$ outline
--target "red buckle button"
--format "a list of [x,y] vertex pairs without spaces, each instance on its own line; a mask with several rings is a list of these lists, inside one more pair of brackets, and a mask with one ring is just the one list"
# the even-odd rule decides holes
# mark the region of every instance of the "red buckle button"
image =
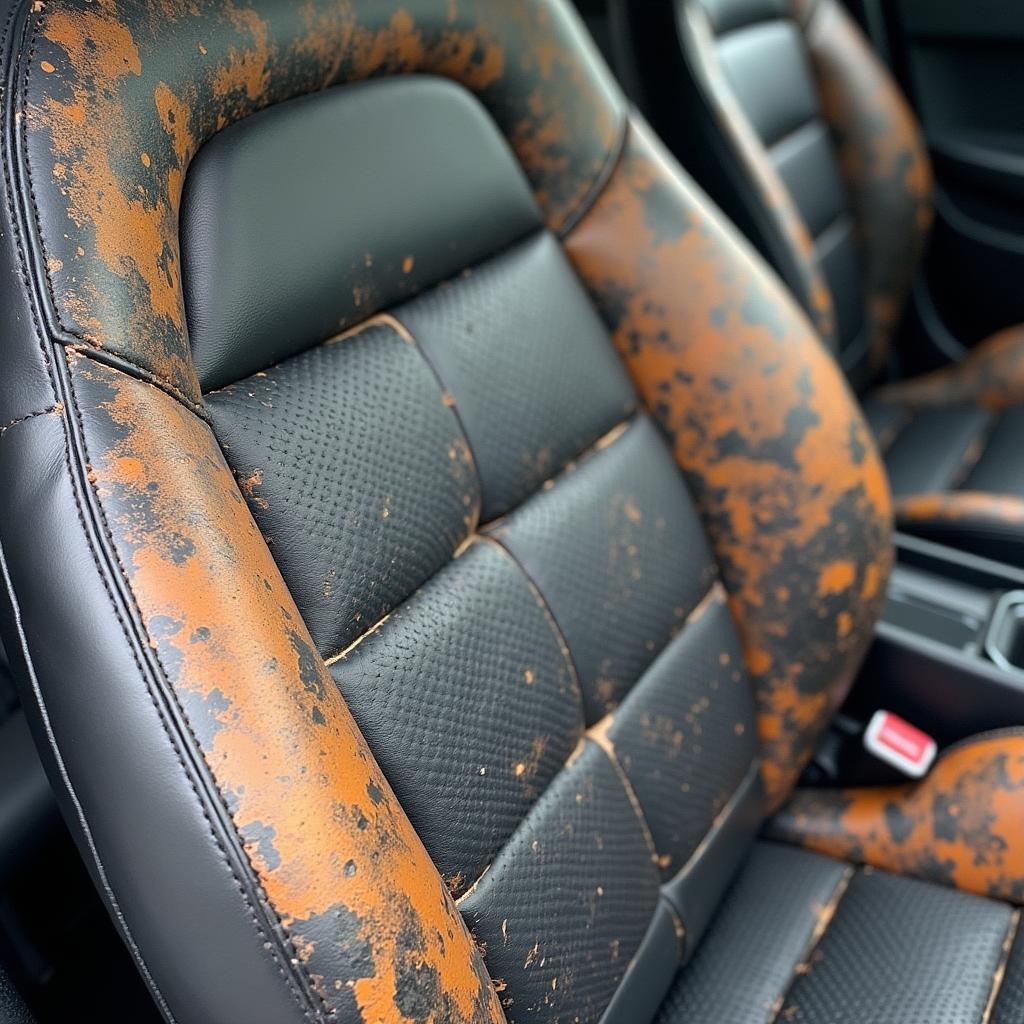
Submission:
[[930,736],[891,712],[880,710],[873,715],[864,735],[864,746],[869,752],[912,778],[920,778],[925,775],[934,760],[937,749],[936,742]]

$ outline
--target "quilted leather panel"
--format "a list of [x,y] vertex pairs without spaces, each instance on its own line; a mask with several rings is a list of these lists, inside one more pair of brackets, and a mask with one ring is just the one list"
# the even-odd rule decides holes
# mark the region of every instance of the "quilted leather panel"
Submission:
[[572,753],[583,731],[578,687],[569,658],[542,604],[515,563],[498,545],[479,541],[430,581],[373,633],[330,667],[359,727],[454,896],[460,894],[480,875]]
[[[839,342],[839,358],[845,369],[853,370],[864,355],[864,294],[860,258],[853,233],[849,201],[833,142],[823,119],[821,102],[805,39],[789,8],[772,0],[751,0],[746,6],[744,20],[722,21],[712,0],[680,0],[702,4],[712,20],[729,26],[716,29],[715,58],[723,70],[723,86],[731,91],[736,104],[736,115],[748,120],[806,227],[814,249],[795,253],[797,260],[812,260],[823,275],[831,295]],[[740,135],[744,128],[726,123],[723,130]]]
[[841,862],[776,844],[760,842],[755,845],[738,878],[725,897],[715,919],[691,962],[679,973],[657,1017],[655,1024],[684,1024],[713,1021],[717,1024],[766,1024],[774,1018],[781,996],[809,947],[821,915],[849,871]]
[[537,496],[496,525],[492,533],[513,552],[547,597],[572,651],[580,677],[588,723],[593,723],[615,708],[705,594],[715,577],[715,565],[688,492],[654,423],[643,414],[605,445],[575,464]]
[[329,657],[347,646],[444,565],[475,523],[480,493],[472,458],[455,415],[444,402],[441,388],[413,345],[390,324],[377,321],[357,333],[313,349],[207,397],[207,407],[218,438],[321,654]]
[[[810,68],[797,26],[789,18],[782,17],[771,20],[761,20],[719,35],[718,59],[741,105],[766,146],[772,146],[816,116],[818,104]],[[764,75],[765,69],[772,69],[769,76]]]
[[752,691],[732,617],[720,597],[702,608],[648,670],[607,725],[607,736],[638,798],[651,831],[663,877],[669,879],[685,865],[737,789],[758,752]]
[[597,1021],[613,995],[647,929],[658,901],[658,874],[641,824],[612,763],[595,743],[587,742],[576,759],[561,773],[478,884],[459,904],[471,931],[485,953],[485,963],[499,990],[509,1024],[527,1021]]
[[634,393],[621,364],[607,342],[607,333],[553,236],[544,232],[398,309],[395,313],[419,342],[453,399],[481,473],[484,522],[508,511],[624,418],[636,405]]
[[975,1024],[982,1020],[1013,911],[1007,905],[897,876],[867,871],[855,874],[805,972],[798,974],[786,998],[779,1019],[800,1024],[946,1024]]
[[812,238],[817,238],[848,206],[827,127],[819,116],[814,117],[781,139],[771,148],[770,157],[780,177],[792,196]]

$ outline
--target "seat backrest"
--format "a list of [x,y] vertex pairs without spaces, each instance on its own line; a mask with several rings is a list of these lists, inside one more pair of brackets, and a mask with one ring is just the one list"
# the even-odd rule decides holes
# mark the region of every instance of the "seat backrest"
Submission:
[[694,172],[782,275],[856,386],[864,385],[884,364],[932,218],[930,169],[918,126],[903,96],[838,0],[657,0],[651,4],[625,5],[637,75],[645,85],[644,99],[655,124],[679,154],[694,154]]
[[679,963],[687,958],[765,811],[786,794],[858,666],[881,602],[892,553],[885,472],[844,382],[797,305],[627,107],[569,8],[557,0],[252,3],[58,0],[20,6],[6,24],[4,282],[12,372],[0,382],[0,532],[11,612],[6,635],[69,818],[129,947],[168,1018],[218,1022],[649,1019]]

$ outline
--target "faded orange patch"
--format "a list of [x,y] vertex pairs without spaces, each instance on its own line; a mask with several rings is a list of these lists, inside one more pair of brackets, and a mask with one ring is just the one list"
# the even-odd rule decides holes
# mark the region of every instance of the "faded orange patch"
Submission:
[[[161,391],[69,352],[69,364],[80,395],[109,395],[98,408],[83,408],[86,435],[92,448],[92,481],[110,522],[130,586],[170,684],[204,743],[202,752],[221,791],[232,796],[232,817],[241,835],[270,834],[269,846],[254,839],[245,845],[253,869],[326,999],[333,995],[333,979],[322,972],[329,963],[304,936],[304,921],[343,906],[358,921],[358,939],[372,954],[373,974],[354,981],[352,993],[365,1019],[398,1020],[399,967],[412,955],[436,976],[460,1021],[504,1020],[479,957],[442,882],[366,746],[312,641],[208,427]],[[107,450],[97,446],[105,420],[122,436]],[[406,949],[411,933],[421,945]]]
[[838,560],[828,564],[821,572],[818,578],[818,593],[823,596],[844,592],[853,585],[857,574],[857,566],[849,560]]
[[769,825],[770,833],[834,857],[856,861],[882,869],[952,885],[977,894],[1018,902],[1022,899],[1021,881],[1024,877],[1024,732],[970,739],[944,753],[924,781],[903,786],[862,789],[800,791]]
[[[757,682],[760,706],[759,728],[766,750],[764,775],[772,800],[780,800],[810,754],[815,738],[843,695],[869,639],[891,560],[891,506],[885,471],[843,378],[802,314],[744,243],[719,223],[653,139],[634,128],[620,166],[594,207],[567,238],[567,252],[612,323],[615,341],[646,403],[672,437],[677,461],[687,473],[724,574],[749,667]],[[814,626],[814,609],[792,595],[804,593],[808,581],[821,583],[813,601],[827,602],[833,613]]]

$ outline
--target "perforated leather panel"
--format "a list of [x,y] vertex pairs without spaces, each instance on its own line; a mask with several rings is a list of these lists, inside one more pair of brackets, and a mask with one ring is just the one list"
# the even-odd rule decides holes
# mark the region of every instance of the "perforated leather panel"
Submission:
[[761,1024],[796,1021],[812,1024],[972,1024],[985,1020],[1010,1021],[1019,1001],[1019,967],[1010,948],[1018,914],[1005,904],[935,885],[848,865],[784,845],[757,842],[692,962],[681,971],[658,1016],[656,1024],[687,1024],[694,1021],[720,1021],[724,1024]]
[[662,904],[676,897],[660,889],[687,866],[757,759],[754,701],[736,632],[693,501],[657,427],[643,413],[605,329],[553,236],[542,231],[523,241],[511,234],[503,252],[437,284],[365,326],[205,396],[213,426],[263,534],[357,723],[477,939],[510,1021],[532,1019],[597,1020],[608,1006]]

